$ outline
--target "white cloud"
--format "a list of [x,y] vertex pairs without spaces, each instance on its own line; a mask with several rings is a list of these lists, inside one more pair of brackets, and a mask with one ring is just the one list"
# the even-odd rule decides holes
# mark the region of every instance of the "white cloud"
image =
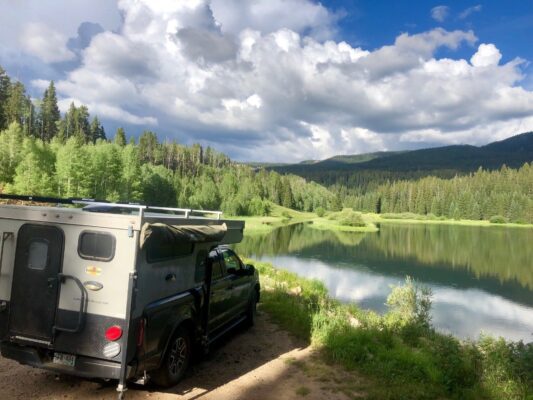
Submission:
[[462,11],[459,15],[459,19],[464,19],[468,17],[470,15],[475,12],[480,12],[482,9],[482,5],[478,4],[478,5],[466,8],[466,9]]
[[431,9],[431,17],[435,20],[439,22],[444,22],[444,20],[448,17],[449,13],[450,10],[448,6],[440,5],[436,6]]
[[70,51],[66,46],[67,38],[59,32],[41,23],[28,23],[23,30],[20,39],[20,43],[23,49],[29,54],[37,57],[47,63],[53,63],[75,59],[75,54]]
[[480,44],[477,51],[471,58],[471,64],[476,67],[482,67],[497,66],[502,56],[499,50],[492,44]]
[[[160,136],[210,144],[238,159],[280,160],[317,159],[339,154],[395,149],[432,143],[483,143],[533,129],[533,91],[523,86],[523,61],[516,59],[501,65],[501,54],[494,44],[482,44],[475,50],[476,37],[472,31],[449,31],[439,28],[416,34],[401,34],[389,45],[373,50],[368,50],[331,39],[321,41],[317,32],[333,32],[332,23],[335,17],[317,3],[306,0],[269,1],[257,0],[237,9],[237,0],[228,2],[228,10],[221,8],[217,0],[175,1],[122,0],[119,4],[123,18],[123,25],[114,31],[94,32],[87,47],[79,49],[80,64],[55,84],[65,109],[72,99],[88,105],[100,118],[150,128],[156,125]],[[435,58],[441,47],[454,50],[462,46],[472,46],[470,59]],[[301,20],[294,11],[281,23],[278,17],[284,4],[293,11],[297,5],[307,10]],[[34,87],[43,88],[46,82],[35,79]],[[266,10],[262,20],[258,10]]]
[[288,29],[300,33],[307,32],[310,36],[320,39],[330,38],[336,33],[335,23],[341,16],[326,9],[322,4],[307,0],[280,0],[258,1],[226,0],[211,0],[211,7],[215,18],[220,25],[222,32],[237,35],[245,29],[253,29],[265,34],[282,29]]

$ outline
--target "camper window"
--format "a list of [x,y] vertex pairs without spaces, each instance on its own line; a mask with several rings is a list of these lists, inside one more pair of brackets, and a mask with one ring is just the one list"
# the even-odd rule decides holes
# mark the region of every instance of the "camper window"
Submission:
[[90,260],[105,261],[110,261],[114,258],[115,250],[115,237],[109,233],[90,231],[84,231],[79,235],[78,252],[81,258]]
[[45,270],[48,258],[48,243],[43,240],[32,240],[29,246],[28,259],[28,266],[30,269],[41,270]]

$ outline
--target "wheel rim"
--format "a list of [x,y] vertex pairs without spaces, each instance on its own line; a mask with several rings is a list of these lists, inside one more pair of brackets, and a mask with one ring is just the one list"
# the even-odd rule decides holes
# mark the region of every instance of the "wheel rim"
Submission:
[[168,362],[169,372],[174,376],[179,375],[183,369],[186,362],[187,356],[187,345],[186,340],[182,337],[178,337],[173,343],[169,356],[169,364]]

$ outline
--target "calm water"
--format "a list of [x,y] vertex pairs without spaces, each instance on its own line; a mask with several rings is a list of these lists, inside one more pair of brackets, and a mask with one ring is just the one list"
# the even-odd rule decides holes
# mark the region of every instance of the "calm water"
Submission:
[[237,246],[240,252],[260,260],[267,261],[304,276],[321,280],[328,288],[331,295],[345,302],[353,302],[363,307],[382,312],[386,310],[385,302],[392,284],[399,284],[409,275],[433,290],[432,320],[435,328],[465,338],[475,338],[482,332],[515,340],[533,341],[533,230],[495,227],[485,228],[479,227],[412,224],[383,224],[377,233],[362,234],[316,230],[302,224],[277,229],[267,235],[247,237]]

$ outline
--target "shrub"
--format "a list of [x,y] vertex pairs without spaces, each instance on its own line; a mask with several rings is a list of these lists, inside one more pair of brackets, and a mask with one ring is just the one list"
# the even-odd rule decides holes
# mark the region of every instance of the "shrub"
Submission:
[[391,325],[402,328],[408,325],[414,325],[421,328],[429,328],[431,320],[430,312],[431,308],[431,299],[432,293],[430,288],[418,285],[411,277],[407,276],[404,284],[400,286],[391,285],[392,290],[387,299],[386,304],[389,308],[387,319]]
[[286,219],[292,219],[292,215],[287,211],[282,211],[281,216]]
[[490,223],[499,224],[503,224],[507,222],[506,218],[500,215],[495,215],[490,218]]
[[316,215],[319,217],[323,217],[325,214],[325,209],[322,207],[317,207],[315,210]]
[[340,225],[354,227],[365,227],[366,223],[363,218],[361,213],[355,212],[354,212],[350,210],[349,212],[342,212],[339,218],[339,221]]

